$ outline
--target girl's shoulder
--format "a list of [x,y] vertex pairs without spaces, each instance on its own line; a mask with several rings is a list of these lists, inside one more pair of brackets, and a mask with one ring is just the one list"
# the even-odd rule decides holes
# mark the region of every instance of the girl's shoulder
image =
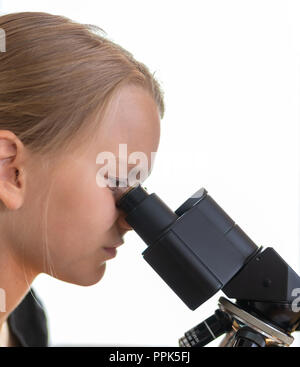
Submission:
[[10,330],[19,346],[29,346],[27,347],[35,346],[48,347],[48,329],[46,312],[43,304],[34,289],[31,288],[21,302],[7,318]]

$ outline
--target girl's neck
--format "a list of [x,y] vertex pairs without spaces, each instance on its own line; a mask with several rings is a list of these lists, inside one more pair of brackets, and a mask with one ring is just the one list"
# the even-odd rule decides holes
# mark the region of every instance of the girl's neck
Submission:
[[5,334],[9,325],[6,322],[8,317],[21,302],[26,295],[35,277],[25,266],[21,259],[20,260],[0,242],[0,317],[0,328],[3,332]]

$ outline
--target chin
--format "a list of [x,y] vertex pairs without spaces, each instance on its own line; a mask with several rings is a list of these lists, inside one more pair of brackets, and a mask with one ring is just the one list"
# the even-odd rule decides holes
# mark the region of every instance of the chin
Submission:
[[88,274],[85,272],[78,269],[77,268],[77,272],[76,277],[72,276],[65,276],[57,278],[57,279],[70,283],[77,285],[84,286],[91,286],[96,284],[103,278],[106,268],[106,262],[104,262],[95,270],[91,273],[92,267],[88,270],[90,270]]

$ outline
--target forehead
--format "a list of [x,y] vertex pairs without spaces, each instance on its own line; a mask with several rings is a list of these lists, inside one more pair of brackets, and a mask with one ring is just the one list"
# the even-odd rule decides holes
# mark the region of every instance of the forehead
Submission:
[[141,87],[131,85],[127,85],[118,90],[112,99],[110,104],[107,109],[105,115],[100,122],[96,138],[98,147],[102,150],[110,151],[119,156],[119,144],[126,144],[127,151],[128,155],[133,152],[144,152],[148,157],[152,152],[156,152],[158,148],[160,136],[160,120],[158,107],[151,95],[146,90]]

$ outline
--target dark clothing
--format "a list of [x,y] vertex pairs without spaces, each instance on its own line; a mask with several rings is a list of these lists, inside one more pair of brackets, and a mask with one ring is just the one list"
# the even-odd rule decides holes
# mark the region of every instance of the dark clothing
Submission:
[[[43,347],[48,347],[48,337],[47,316],[42,303],[32,288],[30,290],[26,295],[18,306],[12,312],[7,319],[10,329],[14,336],[18,341],[19,346],[26,347],[38,346]],[[36,299],[38,300],[39,304],[37,303]]]

